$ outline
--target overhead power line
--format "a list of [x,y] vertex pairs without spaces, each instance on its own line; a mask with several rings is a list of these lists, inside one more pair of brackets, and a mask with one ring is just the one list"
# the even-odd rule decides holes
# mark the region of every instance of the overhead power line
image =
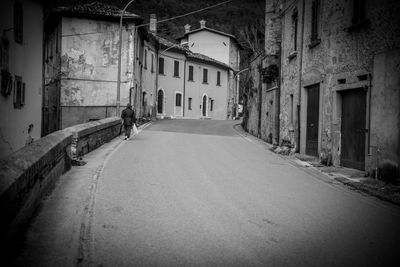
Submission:
[[[203,8],[193,11],[180,15],[169,18],[163,20],[157,21],[157,24],[181,18],[187,16],[204,11],[210,9],[226,4],[235,0],[229,0],[213,5]],[[116,32],[114,31],[105,31],[103,32],[88,32],[84,33],[68,34],[62,35],[62,37],[77,36],[84,35],[99,34],[103,33],[107,33]],[[134,27],[140,27],[147,26],[151,23],[144,23]]]

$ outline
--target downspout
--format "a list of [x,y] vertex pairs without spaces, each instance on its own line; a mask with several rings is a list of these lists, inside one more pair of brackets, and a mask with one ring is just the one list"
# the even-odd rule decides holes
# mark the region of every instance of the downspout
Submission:
[[299,153],[300,151],[300,144],[301,124],[301,99],[302,85],[301,87],[302,81],[302,68],[303,52],[304,32],[304,28],[305,16],[304,18],[305,10],[305,0],[303,0],[302,3],[302,20],[300,40],[300,53],[298,53],[299,57],[299,62],[300,66],[299,71],[299,79],[298,83],[299,97],[299,101],[297,107],[297,118],[298,126],[297,133],[298,131],[297,138],[297,147],[296,152]]
[[186,80],[186,62],[187,64],[186,57],[186,53],[185,56],[184,63],[184,67],[183,84],[183,101],[182,106],[183,110],[182,113],[182,117],[186,116],[185,115],[185,96]]

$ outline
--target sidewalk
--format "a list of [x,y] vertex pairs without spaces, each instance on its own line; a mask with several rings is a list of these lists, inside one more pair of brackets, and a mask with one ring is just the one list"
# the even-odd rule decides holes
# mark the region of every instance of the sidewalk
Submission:
[[[79,259],[86,243],[85,235],[90,217],[90,205],[93,205],[92,197],[96,190],[98,179],[104,165],[118,147],[126,142],[122,134],[93,151],[83,156],[83,160],[86,164],[79,166],[73,166],[70,170],[60,177],[55,188],[42,202],[35,216],[32,220],[23,240],[16,255],[8,255],[13,258],[17,255],[17,259],[11,259],[13,266],[75,266],[80,265]],[[151,122],[138,122],[139,135],[144,128],[148,126]],[[129,140],[134,141],[135,135]]]
[[[320,163],[317,158],[299,154],[285,155],[275,152],[273,145],[266,142],[244,131],[240,124],[235,124],[234,129],[247,140],[251,142],[256,142],[262,144],[265,148],[290,161],[295,165],[301,168],[306,168],[321,178],[325,180],[337,181],[347,186],[353,190],[364,193],[395,204],[400,206],[400,186],[387,183],[380,180],[369,177],[366,176],[366,172],[354,169],[337,166],[327,166]],[[282,151],[280,148],[278,151]]]

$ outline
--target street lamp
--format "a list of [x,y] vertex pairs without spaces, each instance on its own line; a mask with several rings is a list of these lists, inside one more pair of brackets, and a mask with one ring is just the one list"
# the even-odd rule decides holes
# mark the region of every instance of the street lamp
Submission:
[[187,45],[188,45],[188,42],[183,42],[179,44],[175,44],[160,52],[159,54],[162,54],[171,49],[180,45],[182,46]]
[[118,67],[117,86],[117,91],[116,108],[117,116],[119,116],[120,112],[120,95],[121,71],[121,61],[122,41],[122,23],[124,14],[127,8],[134,0],[131,0],[124,8],[122,11],[120,18],[119,33],[119,41],[118,60]]

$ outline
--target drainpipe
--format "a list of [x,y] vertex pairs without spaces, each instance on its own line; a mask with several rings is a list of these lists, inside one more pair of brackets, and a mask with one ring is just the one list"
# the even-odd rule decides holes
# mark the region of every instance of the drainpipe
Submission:
[[302,3],[302,19],[300,41],[300,50],[298,54],[299,58],[299,62],[300,66],[299,71],[299,80],[298,84],[299,96],[299,101],[297,110],[298,112],[298,127],[297,132],[298,130],[297,143],[297,150],[298,154],[300,151],[300,147],[301,121],[301,99],[302,85],[301,87],[302,81],[302,68],[303,52],[304,32],[304,28],[305,16],[304,18],[305,12],[305,1],[307,0],[303,0]]
[[185,115],[185,96],[186,80],[186,66],[187,60],[186,62],[186,58],[185,56],[184,63],[184,67],[183,84],[183,101],[182,106],[183,110],[182,113],[182,117],[186,116]]

